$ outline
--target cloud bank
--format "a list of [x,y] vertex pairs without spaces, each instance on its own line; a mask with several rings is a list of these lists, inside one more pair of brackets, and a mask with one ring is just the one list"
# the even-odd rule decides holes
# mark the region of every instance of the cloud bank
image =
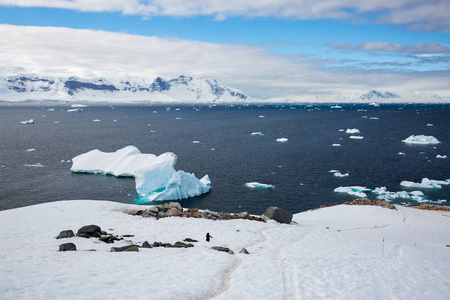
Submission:
[[317,95],[333,95],[348,91],[365,91],[375,88],[434,91],[446,96],[450,96],[450,76],[449,72],[419,72],[399,73],[382,71],[335,68],[325,68],[323,62],[309,61],[297,56],[271,53],[268,49],[260,47],[211,43],[188,40],[141,36],[111,32],[53,27],[35,27],[0,25],[0,75],[11,75],[19,73],[36,73],[49,76],[72,75],[83,77],[91,77],[125,78],[131,76],[142,76],[151,80],[157,76],[172,78],[180,75],[195,76],[209,75],[218,79],[221,83],[241,90],[250,96],[262,99],[277,97],[303,97]]
[[181,17],[210,16],[218,20],[234,17],[245,17],[249,18],[264,17],[283,18],[299,20],[314,20],[325,19],[340,20],[349,22],[372,23],[402,25],[411,30],[418,30],[436,32],[450,32],[450,0],[361,0],[357,1],[351,0],[323,0],[319,1],[303,0],[267,0],[263,1],[245,0],[217,0],[213,1],[191,0],[151,0],[147,1],[135,0],[98,0],[94,1],[86,0],[0,0],[0,5],[24,7],[41,7],[67,9],[89,12],[120,12],[125,15],[140,15],[146,17],[166,16]]

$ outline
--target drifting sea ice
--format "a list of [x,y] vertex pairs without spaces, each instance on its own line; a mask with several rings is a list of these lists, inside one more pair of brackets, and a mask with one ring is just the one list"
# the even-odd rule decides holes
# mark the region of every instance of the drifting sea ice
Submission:
[[282,142],[283,143],[288,141],[288,139],[286,138],[279,138],[275,140],[278,142]]
[[20,124],[34,124],[34,120],[32,119],[24,121],[20,121]]
[[420,191],[413,191],[409,192],[405,191],[393,192],[387,191],[386,187],[376,187],[372,192],[378,195],[377,198],[378,199],[390,201],[400,198],[403,199],[407,199],[414,200],[420,202],[424,202],[426,201],[428,197],[424,195],[424,193]]
[[359,186],[352,186],[344,187],[342,186],[335,189],[334,192],[345,193],[350,194],[348,195],[356,196],[362,198],[368,197],[367,196],[367,194],[363,192],[367,191],[371,191],[372,190],[365,187]]
[[252,132],[251,135],[258,135],[260,136],[265,135],[261,132]]
[[333,147],[339,147],[342,145],[338,143],[335,144],[332,144]]
[[360,133],[359,129],[353,128],[355,129],[348,129],[345,131],[347,134],[351,134]]
[[436,158],[445,159],[447,158],[447,155],[439,155],[439,153],[436,157]]
[[269,184],[265,184],[257,182],[250,182],[245,184],[246,187],[254,189],[273,189],[276,187],[273,185]]
[[441,143],[438,139],[433,136],[417,135],[412,135],[407,138],[407,139],[401,141],[407,144],[427,145],[428,144],[437,144]]
[[361,136],[352,136],[354,135],[348,137],[351,139],[362,139],[365,137]]
[[435,189],[439,189],[443,186],[440,185],[449,185],[450,183],[450,179],[445,180],[431,180],[427,178],[423,178],[421,182],[420,183],[416,183],[411,181],[403,181],[399,184],[402,186],[412,188],[418,188]]
[[345,174],[338,172],[334,172],[333,176],[336,177],[348,177],[349,175],[349,173],[343,173]]
[[31,149],[27,149],[26,152],[36,152],[37,150],[33,148],[29,148]]
[[67,112],[83,112],[83,109],[81,108],[75,108],[71,109],[68,109]]
[[124,176],[135,177],[136,189],[141,202],[174,200],[178,200],[200,195],[209,191],[211,182],[207,174],[200,180],[192,174],[181,171],[175,171],[174,167],[176,163],[177,157],[174,153],[168,152],[157,156],[153,154],[143,154],[135,146],[128,146],[115,152],[107,153],[103,152],[96,149],[77,156],[72,159],[73,164],[71,170],[73,172],[101,174],[109,174],[119,177]]

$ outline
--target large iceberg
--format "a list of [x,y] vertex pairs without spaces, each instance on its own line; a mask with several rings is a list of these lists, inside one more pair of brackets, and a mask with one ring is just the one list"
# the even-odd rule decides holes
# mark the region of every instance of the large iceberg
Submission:
[[439,144],[440,142],[438,139],[433,136],[417,135],[412,135],[401,141],[407,144],[427,145],[428,144]]
[[345,193],[346,193],[353,196],[362,197],[367,197],[367,194],[363,192],[367,191],[371,191],[372,190],[365,187],[359,186],[350,186],[344,187],[342,186],[335,189],[334,192]]
[[450,183],[450,179],[444,180],[431,180],[427,178],[423,178],[421,182],[419,183],[414,182],[410,181],[403,181],[399,184],[402,186],[412,188],[418,188],[435,189],[439,189],[443,186],[440,185],[449,185]]
[[73,164],[71,170],[73,172],[101,174],[107,175],[108,174],[118,177],[128,176],[129,177],[135,177],[136,190],[139,195],[140,202],[178,200],[200,195],[209,191],[211,182],[207,174],[200,180],[196,178],[194,174],[188,173],[181,170],[177,171],[174,168],[176,163],[177,157],[174,153],[168,152],[157,156],[153,154],[143,154],[135,146],[128,146],[113,152],[107,153],[96,149],[77,156],[72,159]]

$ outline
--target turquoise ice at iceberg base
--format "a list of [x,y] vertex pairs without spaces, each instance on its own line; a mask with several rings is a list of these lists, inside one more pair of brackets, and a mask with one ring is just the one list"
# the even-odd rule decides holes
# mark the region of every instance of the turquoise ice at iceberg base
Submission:
[[134,146],[128,146],[113,152],[103,152],[97,149],[88,152],[77,156],[72,159],[73,164],[71,170],[72,172],[81,173],[90,173],[108,175],[113,175],[117,177],[122,177],[126,176],[135,178],[136,190],[139,196],[136,202],[140,204],[155,201],[160,201],[179,200],[197,196],[208,192],[211,188],[211,182],[207,174],[199,180],[194,174],[185,172],[181,170],[177,171],[174,168],[178,157],[174,153],[168,152],[157,156],[153,154],[143,154]]

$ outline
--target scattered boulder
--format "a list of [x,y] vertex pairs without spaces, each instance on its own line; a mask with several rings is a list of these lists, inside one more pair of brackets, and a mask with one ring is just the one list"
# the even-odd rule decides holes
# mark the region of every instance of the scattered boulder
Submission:
[[208,211],[204,211],[202,212],[203,218],[214,220],[222,219],[221,218],[221,217],[219,213]]
[[272,219],[280,223],[290,224],[292,220],[293,216],[293,214],[288,212],[283,209],[273,206],[271,206],[264,212],[262,216],[263,218]]
[[197,242],[199,241],[191,238],[186,238],[182,241],[193,243],[191,242]]
[[65,231],[61,231],[57,237],[57,239],[67,238],[74,237],[74,232],[71,230],[63,230]]
[[150,245],[148,241],[146,241],[142,244],[141,248],[153,248],[152,245]]
[[95,225],[86,225],[88,226],[84,226],[78,230],[77,235],[77,236],[82,237],[88,238],[91,237],[101,237],[101,229],[99,226]]
[[226,252],[232,255],[234,254],[234,252],[228,248],[226,247],[218,246],[214,246],[211,248],[217,251]]
[[171,247],[178,248],[187,248],[194,247],[194,245],[190,243],[185,243],[178,241]]
[[246,248],[242,248],[239,252],[239,253],[248,254],[249,254],[249,253]]
[[394,205],[390,202],[386,200],[372,200],[365,198],[361,198],[350,201],[344,202],[345,205],[361,205],[378,206],[391,209],[396,209]]
[[76,245],[72,243],[64,243],[66,244],[62,244],[59,246],[59,250],[60,252],[71,251],[76,251],[77,249],[76,250]]
[[111,248],[111,252],[131,252],[131,251],[135,252],[139,252],[139,246],[135,245],[126,245],[128,246],[118,247],[113,247]]
[[102,241],[106,243],[114,243],[114,241],[120,240],[122,239],[112,235],[104,235],[99,238],[100,241]]

